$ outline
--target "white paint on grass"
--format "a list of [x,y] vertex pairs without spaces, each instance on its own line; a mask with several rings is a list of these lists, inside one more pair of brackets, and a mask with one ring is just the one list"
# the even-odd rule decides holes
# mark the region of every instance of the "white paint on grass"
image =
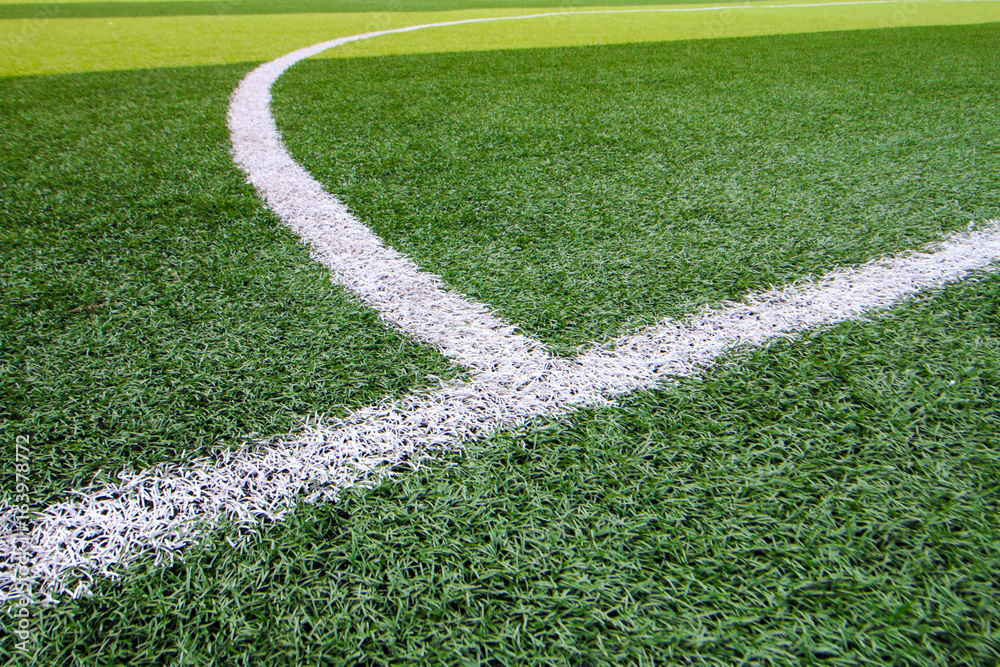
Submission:
[[[235,454],[120,474],[117,484],[79,490],[71,500],[50,506],[39,514],[29,535],[15,535],[3,529],[0,552],[7,562],[0,574],[0,599],[12,597],[14,578],[9,566],[18,539],[34,565],[28,578],[36,594],[50,599],[59,593],[82,594],[95,575],[112,576],[137,557],[153,554],[157,561],[171,561],[184,546],[194,542],[221,518],[252,528],[264,519],[279,519],[299,503],[335,499],[345,487],[376,481],[398,464],[414,466],[427,457],[459,449],[463,441],[480,438],[539,416],[559,416],[582,406],[606,404],[618,395],[653,386],[664,379],[695,374],[728,351],[845,320],[892,305],[918,291],[962,279],[971,271],[989,268],[1000,256],[1000,223],[992,223],[982,230],[948,239],[940,250],[879,260],[859,268],[837,270],[821,279],[749,296],[744,302],[706,310],[682,322],[666,320],[638,333],[584,352],[575,359],[538,357],[515,368],[505,364],[477,373],[473,380],[358,411],[343,420],[319,421],[306,425],[298,435]],[[12,518],[10,510],[0,516],[0,524]]]
[[440,277],[419,270],[412,260],[384,244],[375,234],[349,213],[344,205],[324,190],[286,151],[270,111],[270,87],[280,74],[297,61],[331,47],[381,32],[337,40],[299,51],[254,69],[239,85],[231,101],[229,119],[235,158],[274,212],[310,246],[315,259],[331,269],[337,279],[379,312],[382,318],[418,339],[435,346],[446,356],[475,371],[487,370],[497,363],[532,362],[547,356],[543,345],[515,332],[514,327],[491,314],[487,308],[443,288]]
[[705,12],[735,10],[786,9],[875,4],[905,4],[913,0],[869,0],[786,5],[732,5],[696,7],[544,12],[518,16],[476,18],[401,27],[343,37],[300,49],[256,68],[240,83],[231,100],[229,118],[235,160],[275,213],[311,247],[315,259],[331,269],[337,280],[377,310],[382,318],[419,340],[431,344],[449,358],[473,371],[489,370],[504,365],[537,364],[548,355],[543,344],[516,332],[516,328],[488,311],[487,307],[443,287],[441,277],[422,271],[408,257],[387,246],[289,155],[285,148],[270,109],[272,84],[289,68],[304,59],[345,44],[381,36],[467,24],[538,19],[544,17],[617,14]]
[[[235,158],[275,212],[310,245],[316,258],[391,323],[472,370],[473,379],[361,410],[342,420],[316,420],[293,436],[274,439],[241,452],[138,471],[121,471],[115,484],[91,486],[37,514],[28,533],[16,533],[14,508],[0,504],[0,600],[15,598],[27,585],[38,600],[85,593],[94,576],[112,576],[142,555],[169,562],[223,518],[251,529],[263,519],[280,519],[298,503],[336,499],[343,488],[376,481],[400,464],[414,466],[424,459],[536,417],[562,415],[582,406],[606,404],[618,395],[653,386],[665,378],[693,375],[728,351],[845,320],[892,305],[916,292],[960,279],[1000,258],[1000,223],[946,240],[939,249],[876,261],[859,268],[838,270],[821,279],[749,296],[743,302],[705,310],[683,322],[667,321],[565,360],[550,356],[542,344],[522,335],[488,309],[444,288],[439,277],[420,271],[410,259],[386,246],[288,156],[270,113],[270,86],[291,64],[333,46],[378,35],[463,23],[594,12],[562,12],[415,26],[344,38],[304,49],[255,69],[233,95],[230,118]],[[22,556],[31,568],[17,571]],[[722,7],[658,11],[706,11]]]
[[303,48],[257,67],[240,84],[231,98],[229,120],[235,160],[275,213],[309,245],[315,259],[331,269],[338,281],[380,312],[381,317],[421,341],[433,345],[446,356],[473,371],[487,370],[503,365],[535,364],[548,355],[543,344],[516,332],[516,328],[488,311],[487,307],[443,287],[441,277],[420,270],[410,258],[387,246],[287,153],[270,110],[272,85],[288,68],[305,59],[335,47],[380,36],[468,24],[596,14],[666,13],[799,8],[873,4],[900,4],[911,0],[873,0],[787,5],[733,5],[697,7],[545,12],[518,16],[476,18],[401,27],[343,37]]

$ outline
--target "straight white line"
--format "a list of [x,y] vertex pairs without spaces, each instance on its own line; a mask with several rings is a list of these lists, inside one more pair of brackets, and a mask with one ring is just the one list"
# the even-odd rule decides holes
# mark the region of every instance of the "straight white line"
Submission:
[[744,302],[706,310],[682,322],[667,321],[582,354],[574,360],[552,358],[478,373],[472,381],[358,411],[345,419],[308,424],[297,437],[275,441],[252,450],[132,473],[123,471],[114,485],[92,487],[74,493],[74,499],[47,507],[36,517],[30,534],[12,534],[10,507],[0,509],[0,559],[0,600],[15,598],[12,556],[18,548],[34,563],[30,575],[19,579],[20,585],[30,583],[37,596],[50,600],[63,592],[75,597],[85,592],[95,575],[113,576],[142,555],[153,555],[157,561],[170,561],[221,518],[252,527],[264,519],[280,519],[298,503],[336,499],[343,488],[376,481],[396,464],[416,465],[428,457],[459,449],[463,441],[480,438],[541,415],[562,415],[582,406],[605,404],[618,395],[653,386],[667,378],[693,375],[727,352],[825,325],[832,325],[896,303],[918,292],[964,278],[973,270],[995,270],[1000,257],[1000,221],[978,231],[949,238],[940,250],[881,259],[856,269],[837,270],[821,279],[748,296]]
[[[55,600],[59,594],[82,595],[96,575],[113,576],[142,555],[170,561],[223,518],[251,527],[263,519],[280,519],[298,503],[335,499],[343,488],[375,481],[397,464],[417,465],[423,459],[541,415],[562,415],[581,406],[606,404],[617,395],[653,386],[664,378],[694,374],[727,351],[854,318],[870,310],[885,308],[920,290],[958,280],[1000,258],[1000,224],[948,239],[940,250],[900,256],[834,272],[821,280],[749,296],[744,302],[706,310],[683,322],[664,321],[639,333],[587,351],[574,360],[551,358],[540,343],[520,334],[485,308],[443,288],[438,277],[420,271],[408,258],[386,246],[315,181],[286,153],[270,112],[270,86],[289,65],[332,46],[380,35],[457,24],[571,14],[723,10],[731,7],[693,9],[564,12],[448,22],[351,36],[298,51],[253,70],[233,95],[230,118],[235,157],[276,213],[311,245],[315,256],[389,321],[475,371],[474,380],[361,410],[344,419],[307,424],[298,436],[274,440],[243,451],[135,472],[121,471],[115,484],[93,486],[74,492],[72,499],[46,507],[34,518],[30,533],[14,532],[16,513],[7,500],[0,504],[0,601],[19,597],[27,584],[36,599]],[[763,8],[779,8],[875,3],[841,2]],[[28,573],[17,570],[23,553],[31,565]]]

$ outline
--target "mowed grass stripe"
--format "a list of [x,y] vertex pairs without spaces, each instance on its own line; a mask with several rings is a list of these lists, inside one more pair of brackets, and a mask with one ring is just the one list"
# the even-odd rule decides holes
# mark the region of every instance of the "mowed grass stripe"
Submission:
[[992,663],[998,656],[1000,526],[996,511],[1000,445],[996,432],[1000,359],[1000,278],[989,276],[947,288],[874,322],[849,322],[799,342],[781,342],[659,391],[632,395],[616,408],[586,410],[560,422],[495,437],[445,469],[429,468],[375,489],[350,491],[338,505],[302,507],[285,523],[241,539],[220,528],[214,540],[168,568],[148,566],[117,582],[97,581],[94,596],[45,611],[33,649],[36,664],[61,662],[72,655],[77,664],[193,662],[296,664],[465,664],[493,659],[495,664],[630,664],[659,662],[727,665],[749,660],[764,665],[902,663],[913,665]]
[[555,16],[538,19],[538,26],[518,23],[513,27],[503,23],[457,26],[361,41],[328,51],[316,57],[341,58],[388,55],[538,48],[722,38],[918,26],[986,23],[1000,20],[1000,2],[983,3],[979,0],[917,3],[907,2],[833,3],[765,2],[738,3],[734,6],[705,4],[652,9],[640,7],[608,8],[609,12],[623,10],[628,13],[587,15],[588,11],[603,11],[582,9],[569,16]]
[[331,283],[327,270],[310,259],[304,247],[268,213],[232,161],[226,116],[229,94],[246,72],[246,67],[201,68],[0,80],[0,142],[5,147],[0,167],[2,301],[0,305],[0,433],[4,455],[2,486],[13,489],[15,437],[29,437],[33,504],[44,505],[104,474],[202,455],[219,447],[240,446],[251,433],[268,435],[293,429],[316,412],[342,414],[455,373],[441,356],[387,329],[374,313]]
[[[0,20],[0,46],[5,56],[0,62],[0,76],[11,76],[264,61],[312,44],[341,36],[429,22],[426,12],[377,12],[371,13],[185,16],[62,19],[49,17]],[[1000,2],[985,0],[916,3],[902,2],[826,7],[733,9],[720,4],[718,10],[703,11],[707,5],[692,5],[693,11],[676,12],[681,6],[660,9],[638,6],[639,14],[586,14],[594,9],[534,8],[526,13],[570,11],[581,15],[562,19],[557,17],[517,24],[481,24],[475,27],[449,28],[449,33],[414,33],[414,39],[389,37],[330,52],[332,58],[424,52],[480,50],[718,38],[749,35],[1000,21]],[[433,22],[492,16],[524,15],[527,10],[502,8],[434,13]]]
[[946,231],[999,215],[1000,179],[996,157],[1000,80],[1000,31],[994,25],[752,38],[701,42],[303,62],[290,70],[275,85],[275,115],[292,156],[384,239],[455,288],[490,306],[532,335],[565,350],[710,303],[919,245]]

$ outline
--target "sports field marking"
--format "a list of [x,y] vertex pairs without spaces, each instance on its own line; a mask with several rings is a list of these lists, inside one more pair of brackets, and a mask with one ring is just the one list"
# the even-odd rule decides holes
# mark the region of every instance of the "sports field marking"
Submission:
[[[30,534],[13,533],[14,509],[0,506],[0,599],[19,597],[27,584],[38,598],[54,600],[57,594],[82,595],[95,574],[114,576],[127,564],[149,553],[159,561],[173,559],[181,548],[198,540],[214,522],[224,519],[251,526],[263,519],[279,519],[298,503],[336,499],[342,489],[361,483],[374,483],[398,464],[415,465],[427,458],[536,417],[562,415],[583,406],[605,404],[617,396],[701,371],[727,352],[884,309],[922,290],[965,278],[970,271],[996,269],[991,264],[1000,258],[1000,221],[943,241],[940,248],[873,261],[859,268],[837,270],[818,280],[747,296],[744,302],[706,310],[682,322],[667,321],[567,360],[551,357],[538,342],[520,335],[485,308],[444,289],[436,276],[421,272],[408,258],[385,246],[303,170],[285,151],[269,110],[270,86],[291,64],[331,46],[384,34],[422,29],[428,24],[354,36],[306,48],[255,69],[234,93],[230,118],[236,159],[278,215],[310,243],[318,259],[390,321],[475,371],[472,380],[358,411],[344,419],[309,423],[296,437],[276,438],[241,452],[136,472],[120,471],[117,485],[98,485],[75,492],[74,499],[47,507],[36,516]],[[16,568],[29,565],[27,578]]]
[[264,198],[270,208],[312,248],[314,258],[332,270],[342,284],[359,295],[388,321],[417,339],[435,346],[446,356],[474,371],[489,371],[495,364],[534,363],[548,355],[541,343],[514,332],[514,327],[491,314],[487,308],[442,288],[441,277],[420,271],[411,259],[384,245],[375,234],[355,218],[289,155],[282,142],[270,109],[270,87],[294,63],[331,47],[374,36],[422,28],[418,26],[347,37],[300,50],[254,69],[241,83],[231,100],[229,120],[235,159]]
[[[979,230],[950,237],[936,251],[906,254],[831,273],[820,279],[748,296],[743,302],[709,309],[682,322],[668,321],[585,352],[575,359],[538,358],[536,362],[477,373],[473,380],[358,411],[344,419],[308,423],[297,436],[274,440],[243,452],[135,472],[121,471],[118,484],[80,489],[73,499],[44,508],[36,517],[30,534],[11,533],[12,509],[1,511],[0,600],[14,599],[28,585],[38,599],[53,600],[63,592],[75,597],[85,593],[95,575],[114,576],[140,557],[152,554],[158,563],[173,561],[182,547],[194,543],[219,519],[248,526],[282,517],[299,503],[336,499],[344,487],[376,482],[398,465],[414,466],[427,458],[460,448],[463,441],[482,437],[540,416],[559,416],[584,406],[607,404],[613,398],[672,378],[695,374],[729,351],[852,319],[871,311],[887,308],[916,293],[965,278],[971,270],[995,270],[1000,254],[1000,220]],[[29,566],[29,576],[14,576],[18,561]]]
[[[486,307],[442,288],[442,278],[419,270],[409,258],[388,247],[292,158],[285,148],[271,111],[271,88],[278,78],[296,63],[336,47],[373,38],[438,28],[483,23],[529,20],[569,14],[628,14],[669,11],[674,12],[711,11],[732,7],[711,6],[690,8],[599,10],[579,12],[546,12],[518,16],[474,18],[381,30],[338,38],[300,49],[256,68],[245,77],[234,93],[230,105],[229,121],[235,160],[267,202],[268,206],[313,249],[313,257],[332,270],[337,279],[378,311],[383,318],[417,339],[435,346],[444,355],[474,371],[490,370],[500,365],[534,364],[545,351],[542,343],[514,333],[514,327],[489,312]],[[823,5],[738,5],[736,9],[765,9],[825,6]],[[825,4],[834,6],[872,3],[849,0]],[[893,4],[896,0],[873,0],[877,3]]]

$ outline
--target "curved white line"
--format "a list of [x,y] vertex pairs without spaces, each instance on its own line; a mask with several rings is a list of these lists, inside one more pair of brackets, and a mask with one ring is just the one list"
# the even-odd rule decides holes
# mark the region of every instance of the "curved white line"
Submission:
[[30,533],[16,532],[17,511],[7,502],[0,504],[0,601],[26,595],[53,600],[60,594],[81,595],[96,574],[112,576],[143,554],[154,554],[157,561],[170,560],[221,517],[247,525],[282,517],[299,502],[335,498],[343,488],[380,479],[393,464],[410,464],[539,415],[560,415],[581,406],[606,403],[615,396],[651,386],[668,377],[695,374],[726,351],[851,318],[873,309],[885,308],[923,289],[962,279],[970,271],[988,268],[1000,255],[1000,222],[969,234],[952,236],[937,250],[879,260],[859,268],[835,271],[821,280],[748,296],[743,303],[705,310],[683,322],[664,321],[641,332],[588,351],[573,360],[551,358],[539,343],[519,334],[484,308],[442,288],[439,278],[419,271],[409,259],[386,246],[302,169],[285,151],[269,110],[270,86],[292,63],[336,45],[383,34],[465,23],[581,13],[564,12],[415,26],[344,38],[298,51],[252,71],[233,95],[230,117],[235,157],[278,215],[313,247],[314,255],[391,322],[476,371],[472,381],[358,411],[346,419],[307,424],[298,437],[274,440],[243,452],[135,472],[121,471],[118,484],[94,486],[75,492],[73,499],[44,508],[33,520]]
[[409,258],[386,245],[288,154],[270,110],[272,84],[291,66],[304,59],[345,44],[381,36],[459,25],[563,16],[806,8],[851,5],[902,4],[913,0],[874,0],[785,5],[738,5],[682,8],[656,8],[544,12],[517,16],[475,18],[408,26],[343,37],[300,49],[258,67],[243,80],[231,98],[229,121],[235,159],[271,209],[312,248],[314,258],[330,268],[340,282],[377,310],[383,318],[414,337],[438,348],[444,355],[474,371],[493,369],[500,365],[538,364],[547,354],[542,343],[515,332],[516,328],[491,312],[484,306],[443,287],[441,277],[420,270]]

